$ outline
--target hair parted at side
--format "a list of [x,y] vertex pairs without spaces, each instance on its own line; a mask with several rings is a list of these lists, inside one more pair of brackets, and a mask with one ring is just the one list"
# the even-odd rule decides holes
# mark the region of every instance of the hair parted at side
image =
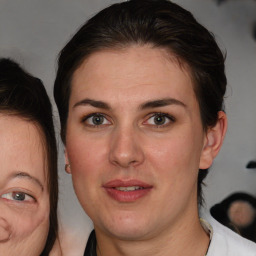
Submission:
[[[178,5],[167,0],[131,0],[125,2],[114,4],[104,9],[91,18],[82,26],[61,51],[59,57],[57,74],[54,86],[54,97],[59,111],[61,126],[61,137],[65,144],[66,125],[68,114],[70,93],[72,89],[72,77],[75,71],[84,60],[94,53],[106,49],[115,49],[128,47],[132,45],[148,45],[154,48],[160,48],[164,49],[180,63],[188,66],[193,81],[195,94],[199,104],[202,123],[205,130],[209,127],[214,126],[218,119],[218,112],[224,109],[224,104],[223,102],[227,83],[224,62],[226,58],[218,46],[213,35],[205,27],[198,23],[191,13]],[[198,180],[198,199],[199,205],[202,201],[201,185],[209,170],[200,170]]]
[[0,113],[14,115],[23,118],[25,120],[33,122],[40,130],[43,138],[43,144],[46,150],[48,167],[48,171],[47,175],[48,179],[48,186],[50,198],[50,213],[49,217],[50,221],[49,232],[47,239],[46,244],[41,256],[48,256],[56,239],[58,232],[57,207],[58,197],[58,187],[57,164],[57,150],[54,127],[52,113],[52,107],[46,91],[42,83],[39,79],[32,76],[25,71],[15,62],[9,59],[2,58],[0,61]]

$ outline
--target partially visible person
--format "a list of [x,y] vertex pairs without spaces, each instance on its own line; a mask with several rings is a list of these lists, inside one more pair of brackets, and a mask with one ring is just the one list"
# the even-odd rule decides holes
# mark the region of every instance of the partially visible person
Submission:
[[84,24],[62,50],[59,57],[58,69],[54,87],[54,96],[59,112],[61,124],[61,134],[66,150],[66,171],[71,174],[75,192],[84,210],[93,221],[94,228],[82,253],[87,256],[149,256],[172,256],[176,255],[191,256],[256,256],[256,245],[242,238],[221,225],[200,219],[198,209],[202,202],[202,184],[213,161],[221,148],[227,127],[227,119],[224,109],[224,98],[227,82],[224,63],[225,58],[211,33],[194,19],[191,13],[170,1],[162,0],[132,0],[112,5],[101,11]]
[[256,242],[256,198],[248,193],[241,192],[237,192],[230,195],[219,203],[218,203],[211,207],[210,212],[213,217],[218,221],[224,225],[238,233],[242,236],[252,241]]
[[[52,107],[45,89],[41,81],[27,73],[16,63],[8,59],[0,59],[0,160],[1,164],[0,171],[0,256],[48,256],[56,240],[58,232],[57,211],[58,190],[57,169],[57,150],[52,115]],[[61,255],[57,249],[53,255]]]

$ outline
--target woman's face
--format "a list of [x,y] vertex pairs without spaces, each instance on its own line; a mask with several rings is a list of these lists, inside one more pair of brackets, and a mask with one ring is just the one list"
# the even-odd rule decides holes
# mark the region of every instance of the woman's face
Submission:
[[201,121],[199,108],[189,73],[186,68],[182,67],[163,50],[144,46],[135,46],[120,50],[101,51],[91,55],[76,71],[73,76],[67,124],[66,145],[66,159],[70,166],[75,191],[82,206],[94,223],[95,229],[108,235],[124,239],[146,239],[165,231],[186,228],[189,219],[195,220],[197,213],[197,185],[198,169],[210,167],[205,158],[205,150],[207,142],[207,137],[203,130]]
[[20,256],[38,256],[42,252],[47,238],[49,226],[49,197],[47,183],[47,168],[46,155],[41,134],[38,129],[33,123],[12,115],[0,114],[0,143],[1,147],[0,154],[1,169],[0,182],[0,249],[1,255]]

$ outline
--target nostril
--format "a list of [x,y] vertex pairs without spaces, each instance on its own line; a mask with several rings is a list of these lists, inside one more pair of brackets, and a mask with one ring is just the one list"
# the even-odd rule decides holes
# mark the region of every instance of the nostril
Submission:
[[9,240],[11,235],[11,232],[10,227],[6,220],[5,220],[2,218],[0,218],[0,243],[3,242],[5,242]]

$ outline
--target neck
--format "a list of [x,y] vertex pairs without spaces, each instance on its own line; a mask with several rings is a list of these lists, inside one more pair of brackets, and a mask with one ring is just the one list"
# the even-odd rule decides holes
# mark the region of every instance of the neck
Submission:
[[162,232],[158,233],[153,236],[141,239],[136,241],[119,239],[115,237],[107,235],[96,228],[95,229],[97,240],[97,255],[100,256],[112,255],[117,256],[146,256],[150,255],[161,256],[173,256],[178,255],[189,256],[193,255],[198,256],[203,256],[206,254],[209,243],[209,237],[202,227],[197,213],[193,216],[189,216],[192,221],[188,222],[183,219],[175,222],[175,224],[170,228],[165,228]]

